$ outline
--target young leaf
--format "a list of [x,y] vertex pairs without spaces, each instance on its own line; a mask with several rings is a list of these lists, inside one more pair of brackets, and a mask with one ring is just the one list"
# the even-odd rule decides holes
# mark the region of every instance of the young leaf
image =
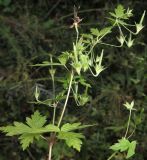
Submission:
[[112,27],[106,27],[104,28],[100,31],[99,36],[103,36],[109,33],[111,33],[111,31]]
[[133,108],[134,106],[134,102],[133,100],[130,104],[127,102],[123,105],[129,110],[137,110]]
[[95,36],[99,37],[100,32],[99,31],[97,28],[91,28],[90,30],[91,34],[95,35]]
[[73,66],[79,75],[80,75],[80,73],[82,68],[82,64],[79,62],[77,62],[73,64]]
[[82,94],[78,96],[79,98],[79,103],[82,107],[83,106],[89,101],[90,101],[90,96],[88,94],[84,93],[85,94]]
[[118,143],[116,143],[109,148],[112,149],[114,151],[118,151],[122,152],[127,151],[127,156],[126,157],[127,159],[133,156],[135,153],[136,143],[138,142],[134,141],[130,142],[128,139],[124,138],[123,138],[119,140],[118,139]]
[[69,57],[69,53],[67,52],[63,52],[58,58],[58,59],[62,65],[65,65],[66,64]]
[[121,18],[124,16],[124,12],[125,10],[123,6],[119,4],[115,10],[116,17]]
[[137,142],[136,141],[132,141],[129,145],[129,148],[127,154],[127,158],[126,156],[127,159],[133,156],[135,153],[136,146]]
[[88,63],[89,59],[88,55],[81,54],[80,57],[80,61],[82,65],[82,70],[83,68],[84,72],[88,69],[89,65]]
[[121,152],[126,151],[129,147],[130,142],[126,139],[125,138],[121,138],[123,139],[118,140],[118,143],[116,143],[109,148],[115,151],[119,151],[120,149]]

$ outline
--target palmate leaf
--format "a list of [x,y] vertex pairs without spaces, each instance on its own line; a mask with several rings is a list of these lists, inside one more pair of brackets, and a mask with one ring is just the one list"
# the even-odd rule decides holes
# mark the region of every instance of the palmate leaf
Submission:
[[127,158],[126,156],[127,159],[133,156],[135,153],[136,143],[137,145],[136,141],[132,141],[129,145],[129,148],[127,154]]
[[67,62],[69,58],[69,53],[67,52],[63,52],[58,58],[58,59],[62,65],[65,65]]
[[2,127],[0,127],[0,131],[4,132],[8,136],[20,135],[19,139],[23,149],[24,150],[32,143],[34,139],[39,139],[41,135],[42,134],[48,132],[58,132],[61,130],[58,127],[52,124],[47,124],[49,125],[44,126],[46,122],[46,117],[41,115],[37,110],[31,117],[32,118],[26,118],[26,124],[19,122],[14,122],[14,125],[10,126]]
[[33,143],[34,139],[35,139],[39,140],[40,138],[40,134],[30,134],[24,133],[26,134],[22,134],[19,138],[21,144],[24,151],[27,147],[29,147],[30,144]]
[[123,6],[119,4],[115,10],[115,13],[117,17],[123,17],[125,13],[124,12],[125,10]]
[[95,35],[95,36],[99,37],[100,32],[99,31],[97,28],[91,28],[90,30],[91,34]]
[[67,123],[62,126],[60,130],[59,127],[52,124],[45,125],[46,121],[46,117],[41,115],[37,110],[29,119],[27,116],[26,120],[26,124],[19,122],[14,122],[14,124],[12,126],[0,127],[0,131],[4,132],[8,136],[10,136],[19,135],[19,139],[23,149],[24,151],[35,139],[38,140],[41,136],[41,134],[45,133],[54,132],[58,133],[57,135],[58,139],[60,139],[65,140],[66,144],[70,147],[72,147],[79,151],[80,151],[82,143],[82,141],[81,139],[85,137],[80,133],[76,133],[71,131],[88,127],[92,126],[94,125],[81,125],[81,123],[72,123],[74,124]]
[[129,147],[130,142],[126,139],[125,138],[118,140],[118,143],[116,143],[109,148],[115,151],[119,151],[120,149],[121,152],[126,151]]
[[63,131],[59,132],[58,136],[58,140],[59,139],[65,140],[66,144],[70,147],[72,147],[78,151],[80,151],[81,150],[82,140],[80,140],[84,138],[83,134],[79,133],[71,132],[61,132]]
[[72,147],[78,151],[82,150],[81,149],[82,141],[81,139],[85,138],[84,137],[82,133],[77,133],[73,132],[74,130],[81,129],[93,126],[95,125],[81,125],[81,123],[77,123],[69,124],[71,123],[67,123],[65,124],[61,127],[61,130],[58,135],[58,139],[60,139],[65,140],[66,144],[70,147]]
[[118,143],[116,143],[109,148],[112,149],[114,151],[118,151],[122,152],[127,151],[127,156],[126,157],[127,159],[133,156],[135,153],[136,143],[138,142],[134,141],[130,142],[128,139],[124,138],[123,138],[119,140],[118,139]]
[[14,122],[14,124],[15,125],[11,126],[10,125],[5,127],[0,127],[0,131],[4,132],[4,134],[5,132],[7,136],[11,136],[18,135],[29,132],[30,131],[30,127],[22,123],[18,122]]
[[28,118],[27,116],[26,121],[26,122],[30,127],[35,128],[41,128],[46,122],[46,116],[41,116],[39,112],[37,111],[30,117],[32,118]]
[[97,124],[91,125],[81,125],[80,121],[79,123],[72,123],[74,124],[67,123],[62,126],[61,129],[62,132],[66,132],[73,131],[79,129],[81,129],[94,126]]
[[63,132],[67,132],[72,131],[78,129],[78,128],[81,124],[82,123],[77,123],[69,124],[71,123],[68,123],[64,124],[61,128],[62,133]]

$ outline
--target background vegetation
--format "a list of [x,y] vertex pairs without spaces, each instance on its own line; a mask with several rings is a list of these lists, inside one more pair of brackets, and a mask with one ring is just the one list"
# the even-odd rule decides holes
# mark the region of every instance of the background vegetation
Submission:
[[[32,68],[30,65],[49,59],[49,53],[54,56],[58,55],[63,51],[71,49],[73,40],[76,36],[74,30],[70,28],[72,21],[74,5],[80,6],[79,15],[83,20],[80,26],[80,30],[85,32],[92,27],[105,26],[107,22],[106,18],[109,11],[113,10],[116,5],[120,3],[127,7],[134,9],[135,20],[137,21],[147,7],[147,2],[143,0],[94,0],[88,1],[82,0],[78,1],[64,0],[23,0],[19,1],[7,0],[0,0],[0,93],[0,125],[12,123],[15,120],[22,121],[35,110],[38,109],[49,117],[50,115],[47,108],[43,105],[37,106],[28,102],[34,101],[34,90],[37,83],[44,97],[47,97],[50,93],[51,83],[49,74],[47,69],[41,68]],[[98,123],[97,127],[84,130],[86,138],[80,154],[68,148],[61,143],[56,145],[53,154],[55,160],[70,160],[74,159],[79,160],[105,160],[111,152],[107,149],[117,138],[122,136],[122,131],[123,125],[127,123],[127,114],[121,105],[126,101],[135,100],[135,107],[137,111],[133,117],[132,128],[133,130],[134,121],[138,126],[133,136],[138,142],[137,153],[133,160],[147,160],[147,146],[147,97],[147,47],[146,27],[135,40],[135,45],[130,49],[124,47],[115,49],[110,47],[105,47],[104,62],[107,69],[97,78],[90,79],[89,82],[93,87],[90,93],[92,101],[84,107],[75,107],[74,102],[70,102],[64,121],[75,122],[77,119],[88,124]],[[33,145],[27,151],[23,152],[16,138],[6,137],[2,134],[0,136],[0,160],[5,160],[9,159],[18,160],[45,160],[47,153],[47,146],[42,142],[37,142]],[[118,154],[118,160],[123,160],[123,154]],[[143,24],[147,24],[147,18]],[[110,42],[113,38],[111,36]]]

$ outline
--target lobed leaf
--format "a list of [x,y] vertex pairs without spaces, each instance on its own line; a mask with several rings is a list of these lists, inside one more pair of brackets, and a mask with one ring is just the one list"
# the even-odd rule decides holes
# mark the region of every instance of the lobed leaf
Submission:
[[80,140],[84,138],[83,134],[79,133],[71,132],[61,132],[63,131],[59,132],[58,137],[58,139],[65,140],[66,144],[70,147],[72,147],[78,151],[80,151],[81,150],[82,140]]

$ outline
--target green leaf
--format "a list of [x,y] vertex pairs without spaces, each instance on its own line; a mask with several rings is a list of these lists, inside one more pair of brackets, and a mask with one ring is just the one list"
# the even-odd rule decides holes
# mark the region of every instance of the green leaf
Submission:
[[62,65],[65,65],[66,64],[68,59],[69,59],[69,53],[67,52],[63,52],[58,58],[58,59]]
[[[111,15],[111,16],[116,18],[117,17],[116,14],[115,14],[111,12],[108,13]],[[113,19],[112,18],[112,20],[113,20]]]
[[8,133],[5,135],[10,136],[17,135],[29,132],[30,131],[30,127],[22,123],[18,122],[14,122],[14,126],[9,126],[11,125],[4,127],[0,127],[0,131],[5,132],[3,133]]
[[91,34],[95,35],[95,36],[99,37],[100,33],[98,29],[96,28],[91,28],[90,30]]
[[79,98],[79,103],[82,107],[83,106],[89,101],[90,101],[90,96],[88,94],[84,93],[85,94],[82,94],[78,96]]
[[52,124],[47,124],[49,125],[44,126],[46,122],[46,117],[41,115],[37,110],[31,117],[31,118],[26,117],[26,124],[25,124],[18,122],[14,122],[14,125],[12,126],[0,127],[0,131],[5,132],[7,136],[20,135],[20,137],[19,138],[22,145],[23,149],[26,149],[29,145],[31,142],[32,144],[34,139],[40,139],[38,138],[42,135],[41,134],[49,132],[58,132],[60,131],[59,127],[56,126]]
[[49,132],[59,132],[60,131],[59,127],[56,126],[52,124],[47,125],[45,126],[45,130]]
[[34,139],[40,140],[38,139],[40,139],[40,135],[38,134],[26,134],[28,133],[21,135],[19,138],[21,144],[24,151],[27,147],[29,147],[30,144],[33,143]]
[[89,59],[88,55],[81,54],[80,56],[80,60],[82,67],[82,68],[84,71],[85,72],[89,67],[89,63],[88,65]]
[[40,111],[36,111],[31,117],[32,118],[28,118],[27,116],[26,121],[26,123],[32,128],[41,128],[46,122],[46,117],[41,115],[39,112]]
[[129,148],[127,154],[127,158],[126,156],[127,159],[133,156],[135,153],[136,146],[137,142],[136,141],[132,141],[129,145]]
[[79,62],[77,62],[73,64],[73,66],[79,75],[80,75],[80,73],[82,68],[82,64]]
[[104,28],[100,31],[99,36],[103,36],[109,33],[111,33],[111,31],[112,27],[106,27]]
[[[89,39],[93,39],[93,36],[90,34],[82,34],[83,37]],[[89,40],[89,42],[90,42],[90,41]]]
[[81,149],[82,141],[81,139],[85,138],[84,137],[81,133],[67,132],[61,132],[63,131],[59,132],[58,137],[58,139],[65,140],[66,144],[70,147],[72,147],[78,151],[82,150]]
[[116,143],[109,148],[115,151],[119,151],[120,149],[121,152],[126,151],[129,147],[130,142],[126,139],[125,138],[121,138],[123,139],[118,140],[118,143]]
[[118,139],[118,143],[116,143],[109,148],[112,149],[114,151],[118,151],[122,152],[126,151],[127,153],[126,159],[127,157],[127,159],[131,157],[135,154],[135,150],[137,142],[135,141],[130,142],[128,139],[124,138],[123,138],[119,140]]
[[61,129],[62,132],[67,132],[72,131],[78,129],[78,127],[82,124],[80,122],[78,123],[72,123],[74,124],[67,123],[62,126]]
[[124,16],[124,13],[125,9],[124,8],[120,3],[115,10],[115,13],[118,18],[120,18]]
[[61,129],[62,132],[67,132],[79,129],[81,129],[89,127],[95,126],[95,124],[93,125],[81,125],[80,121],[79,123],[72,123],[74,124],[67,123],[62,126]]

